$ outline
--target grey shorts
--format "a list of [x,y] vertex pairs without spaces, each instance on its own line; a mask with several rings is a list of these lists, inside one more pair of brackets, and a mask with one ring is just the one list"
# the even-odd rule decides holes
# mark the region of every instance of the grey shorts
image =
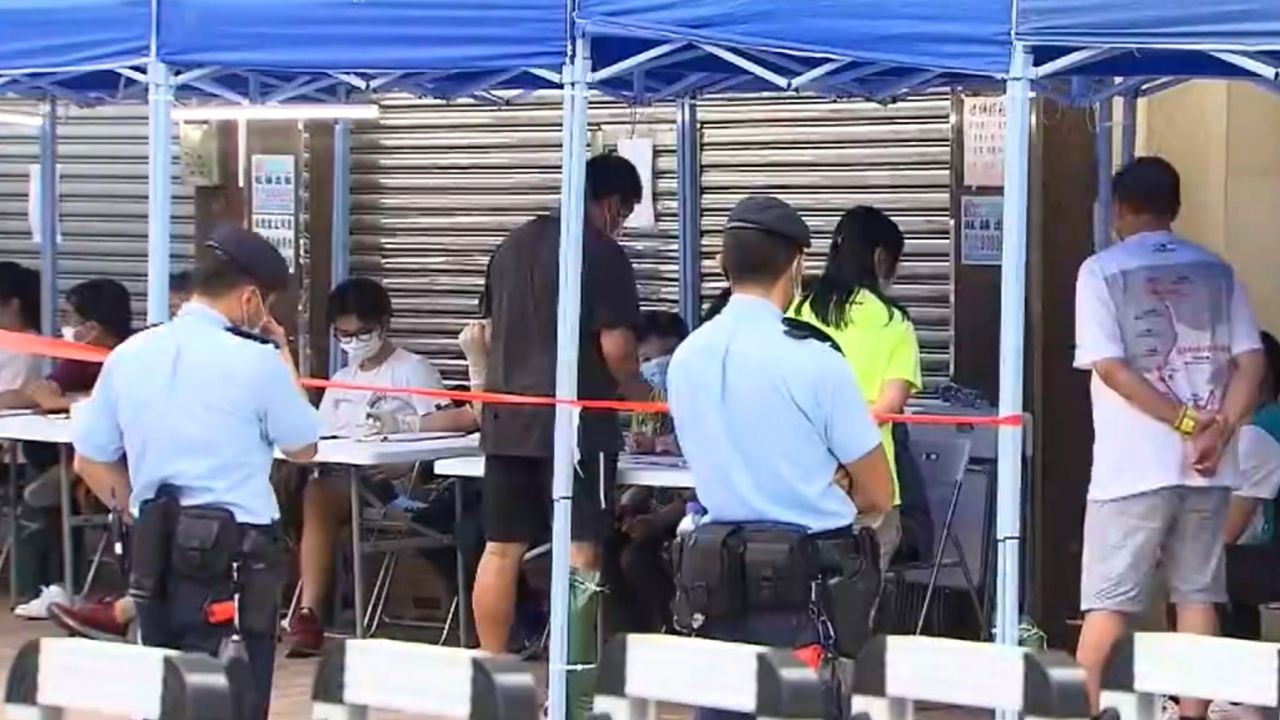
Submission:
[[1081,592],[1082,611],[1101,610],[1141,614],[1158,562],[1168,583],[1172,603],[1214,604],[1226,601],[1224,527],[1230,492],[1227,488],[1198,488],[1177,486],[1112,500],[1088,501],[1084,523]]

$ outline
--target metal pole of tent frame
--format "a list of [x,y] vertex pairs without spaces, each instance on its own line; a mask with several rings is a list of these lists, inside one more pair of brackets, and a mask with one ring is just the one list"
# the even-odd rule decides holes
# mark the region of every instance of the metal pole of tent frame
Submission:
[[[1021,43],[1015,43],[1006,93],[1006,112],[1002,263],[1001,276],[999,411],[1001,416],[1021,415],[1023,411],[1023,392],[1028,196],[1028,172],[1030,129],[1030,54]],[[1023,482],[1023,428],[1019,425],[1000,425],[998,432],[997,461],[997,580],[995,638],[1001,644],[1017,644],[1019,639],[1021,589],[1020,568]]]
[[679,309],[688,326],[693,329],[700,321],[701,311],[700,140],[696,100],[692,98],[683,98],[677,101],[676,137],[677,145],[678,260],[679,264]]
[[1106,248],[1110,241],[1111,231],[1111,199],[1110,180],[1113,161],[1113,99],[1109,97],[1098,101],[1096,105],[1095,150],[1096,179],[1097,193],[1094,206],[1093,229],[1094,250],[1096,252]]
[[[580,325],[587,130],[587,99],[586,84],[588,41],[580,37],[575,39],[571,62],[564,68],[561,217],[558,278],[556,396],[562,399],[576,399],[578,388],[578,342]],[[569,559],[574,468],[578,453],[577,410],[566,405],[556,405],[555,417],[552,500],[553,506],[549,684],[549,719],[567,720],[569,583],[570,577]]]
[[[350,230],[349,226],[350,174],[350,122],[338,119],[334,125],[333,148],[333,166],[331,250],[331,289],[348,278],[350,271]],[[331,377],[343,364],[342,354],[336,343],[329,342],[329,372]]]
[[148,209],[147,324],[158,324],[168,320],[168,302],[170,263],[172,186],[172,134],[171,113],[173,97],[172,77],[166,64],[153,59],[148,65]]
[[1129,93],[1123,96],[1122,103],[1122,111],[1123,115],[1121,132],[1120,151],[1120,161],[1122,165],[1134,160],[1136,153],[1137,110],[1138,106],[1136,94]]
[[41,300],[41,333],[46,336],[56,335],[59,301],[57,259],[60,215],[58,190],[56,106],[54,99],[44,104],[39,135],[39,211],[41,235],[38,239],[40,244]]

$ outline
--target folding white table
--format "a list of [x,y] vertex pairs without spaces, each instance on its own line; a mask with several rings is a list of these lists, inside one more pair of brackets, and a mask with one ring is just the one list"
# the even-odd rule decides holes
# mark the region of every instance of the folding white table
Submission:
[[[355,439],[326,439],[320,441],[317,454],[312,463],[342,465],[349,468],[353,586],[356,638],[364,637],[366,633],[365,601],[363,575],[362,513],[360,503],[358,472],[360,468],[383,465],[408,464],[469,456],[479,453],[479,434],[461,435],[453,433],[415,433],[403,436],[379,436]],[[465,570],[459,558],[459,586],[465,584]],[[455,513],[461,514],[461,493],[455,493]],[[282,455],[277,452],[277,458],[284,459]]]
[[72,428],[70,416],[66,414],[48,415],[33,410],[0,410],[0,440],[11,440],[9,484],[11,521],[10,526],[10,603],[17,601],[17,519],[18,497],[17,470],[19,463],[19,441],[53,443],[59,447],[60,487],[60,503],[63,511],[61,524],[64,582],[68,595],[75,596],[75,580],[73,563],[72,532],[73,525],[90,525],[103,520],[100,516],[72,516],[71,478],[68,469],[68,447],[72,441]]

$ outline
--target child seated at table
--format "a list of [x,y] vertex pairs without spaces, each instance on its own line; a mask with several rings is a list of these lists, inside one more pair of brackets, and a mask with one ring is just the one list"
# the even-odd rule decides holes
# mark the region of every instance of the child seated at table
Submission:
[[[429,360],[397,346],[387,338],[394,309],[384,286],[368,278],[354,278],[337,285],[329,295],[327,313],[334,335],[349,364],[334,375],[334,381],[394,388],[444,388],[441,376]],[[301,605],[289,624],[288,657],[317,655],[323,648],[324,628],[320,614],[331,587],[337,532],[350,522],[349,472],[343,467],[320,466],[305,487],[300,551]],[[473,413],[468,408],[457,408],[445,399],[331,388],[324,393],[319,410],[325,436],[357,437],[362,435],[428,431],[473,432],[479,426]],[[385,466],[360,470],[360,481],[378,489],[382,495],[412,474],[413,466]]]
[[[653,389],[651,397],[656,402],[664,402],[666,369],[676,348],[688,335],[688,326],[678,314],[667,311],[648,310],[641,313],[640,322],[636,330],[637,352],[641,373]],[[644,454],[680,454],[675,439],[674,426],[669,415],[665,413],[633,413],[627,440],[628,452]]]

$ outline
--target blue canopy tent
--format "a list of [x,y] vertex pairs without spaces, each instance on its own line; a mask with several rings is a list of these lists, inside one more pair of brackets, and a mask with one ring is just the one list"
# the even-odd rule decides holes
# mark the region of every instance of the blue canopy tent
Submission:
[[[564,88],[560,339],[577,337],[588,94],[591,90],[639,104],[673,98],[681,103],[682,168],[696,162],[693,98],[722,92],[791,91],[891,101],[905,93],[960,83],[994,84],[1009,71],[1011,20],[1009,0],[902,0],[889,6],[870,0],[809,0],[801,5],[762,0],[719,1],[615,0],[475,0],[461,5],[443,0],[283,0],[266,6],[252,0],[80,0],[0,0],[0,39],[40,37],[56,23],[72,35],[36,60],[13,61],[0,49],[0,92],[94,102],[148,100],[151,114],[149,319],[164,319],[167,288],[170,167],[170,109],[174,96],[258,104],[304,99],[341,100],[351,96],[391,90],[447,98],[472,97],[497,103],[514,99],[494,92]],[[1020,415],[1026,181],[1025,162],[1007,156],[1001,414]],[[551,717],[564,718],[570,481],[576,447],[572,410],[562,405],[556,417]],[[1001,512],[999,524],[1001,594],[999,637],[1006,642],[1016,639],[1022,428],[1008,425],[1000,430]],[[696,189],[686,181],[681,190],[682,225],[682,260],[696,278]],[[576,397],[577,343],[561,342],[557,367],[557,396]],[[111,52],[87,53],[95,29],[112,24]],[[1016,109],[1025,103],[1012,102],[1011,126],[1026,126]],[[340,140],[335,154],[346,157]]]
[[[118,85],[120,78],[114,70],[144,63],[149,52],[151,10],[148,2],[136,0],[0,0],[0,95],[34,95],[52,98],[76,96],[78,91],[64,84],[82,87]],[[55,119],[51,107],[46,107],[40,122],[40,248],[42,287],[42,332],[51,335],[55,326],[57,307],[55,242],[58,234]]]

